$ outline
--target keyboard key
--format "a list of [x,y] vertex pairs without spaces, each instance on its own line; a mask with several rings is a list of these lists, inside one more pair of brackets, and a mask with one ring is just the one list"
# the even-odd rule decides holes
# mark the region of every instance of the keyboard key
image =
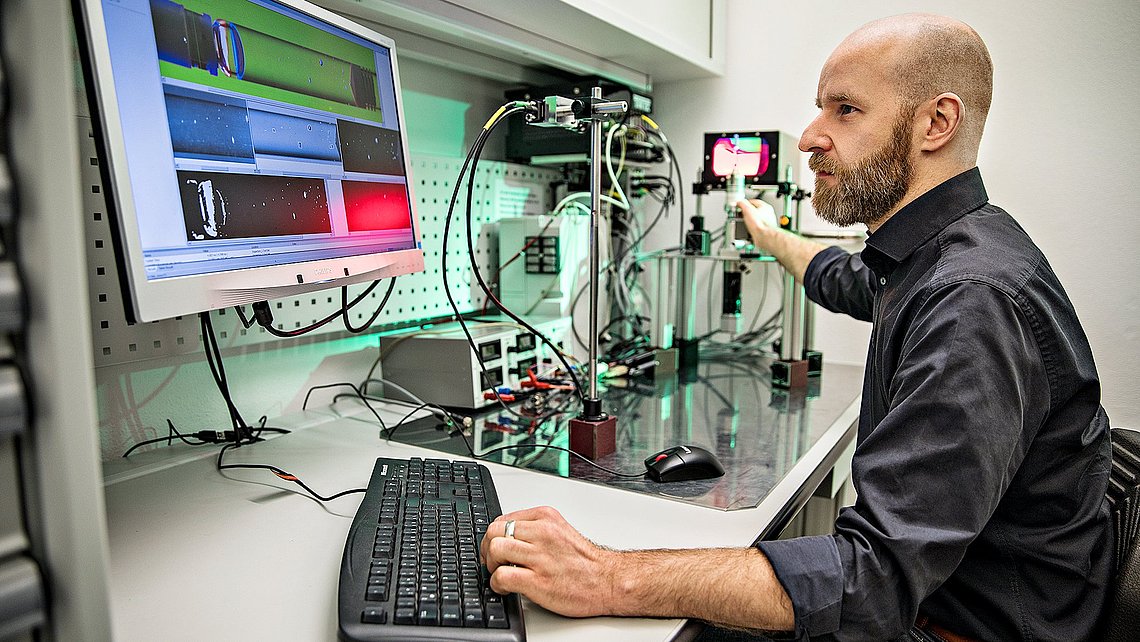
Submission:
[[385,608],[381,607],[368,607],[363,610],[361,618],[361,623],[378,624],[385,624],[387,621],[387,612]]
[[414,609],[408,608],[404,608],[402,609],[396,609],[393,620],[395,624],[416,624],[416,613]]
[[481,605],[476,607],[464,608],[463,613],[463,622],[465,627],[476,627],[480,628],[484,627],[484,617]]
[[486,618],[486,623],[488,628],[509,628],[505,611],[502,604],[487,604],[485,608]]
[[461,610],[458,604],[444,604],[441,609],[441,625],[446,626],[457,627],[462,625]]
[[421,602],[418,612],[417,621],[418,625],[437,625],[439,622],[439,608],[435,603],[431,603],[426,606]]
[[388,591],[387,586],[368,586],[365,599],[368,601],[386,601]]

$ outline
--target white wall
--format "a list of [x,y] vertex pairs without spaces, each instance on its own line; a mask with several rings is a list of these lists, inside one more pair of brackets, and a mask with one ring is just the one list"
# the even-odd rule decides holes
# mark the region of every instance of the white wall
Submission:
[[[1014,215],[1046,253],[1073,301],[1092,344],[1104,388],[1103,403],[1115,426],[1140,426],[1140,287],[1140,207],[1133,187],[1140,172],[1140,117],[1140,3],[1130,0],[1083,3],[965,0],[949,5],[888,0],[840,3],[823,0],[788,2],[728,0],[727,73],[723,78],[663,83],[655,87],[656,109],[687,173],[695,170],[701,155],[701,133],[714,130],[779,129],[798,134],[815,113],[814,100],[819,68],[836,44],[859,25],[874,18],[910,11],[946,12],[971,24],[987,43],[995,64],[995,98],[978,162],[992,201]],[[824,313],[817,326],[818,343],[830,360],[859,361],[866,352],[867,326]]]

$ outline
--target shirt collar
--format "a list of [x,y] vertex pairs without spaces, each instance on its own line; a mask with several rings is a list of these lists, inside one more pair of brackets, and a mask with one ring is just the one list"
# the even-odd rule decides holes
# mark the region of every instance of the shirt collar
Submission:
[[956,220],[988,202],[988,197],[978,168],[974,167],[945,181],[924,193],[898,211],[875,232],[868,236],[862,257],[865,263],[880,276],[888,274],[916,250]]

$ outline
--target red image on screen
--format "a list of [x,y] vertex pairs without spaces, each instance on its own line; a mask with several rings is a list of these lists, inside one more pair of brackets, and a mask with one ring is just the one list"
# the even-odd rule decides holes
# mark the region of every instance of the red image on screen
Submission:
[[761,175],[767,172],[769,164],[769,143],[761,137],[750,137],[734,136],[730,138],[719,138],[714,144],[712,150],[712,168],[715,176],[730,176],[735,170],[746,177],[751,177]]
[[411,229],[411,218],[406,186],[401,183],[382,183],[358,181],[342,181],[341,185],[344,199],[348,227],[350,232]]

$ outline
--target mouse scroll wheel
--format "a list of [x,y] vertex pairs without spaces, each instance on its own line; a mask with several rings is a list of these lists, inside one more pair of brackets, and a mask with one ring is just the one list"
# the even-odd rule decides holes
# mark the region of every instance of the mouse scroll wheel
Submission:
[[654,458],[654,463],[658,462],[668,457],[668,455],[664,453],[660,453],[662,454],[657,455],[655,459]]

